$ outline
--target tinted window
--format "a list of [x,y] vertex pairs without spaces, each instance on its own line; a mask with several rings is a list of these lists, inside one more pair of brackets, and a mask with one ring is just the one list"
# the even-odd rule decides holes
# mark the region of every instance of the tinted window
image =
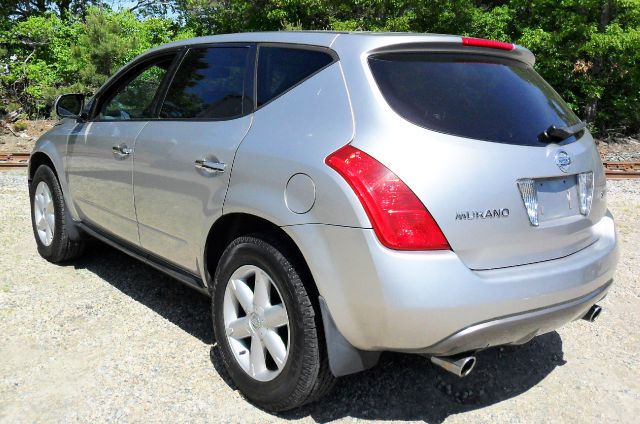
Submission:
[[111,93],[101,105],[97,118],[105,120],[115,120],[148,119],[153,117],[153,108],[154,100],[161,83],[167,72],[173,60],[173,56],[163,58],[132,71],[132,73],[125,77],[124,82],[119,84]]
[[289,48],[269,47],[261,47],[259,51],[257,93],[257,102],[260,106],[278,96],[317,71],[331,63],[333,59],[329,54],[319,51]]
[[[554,90],[530,67],[520,62],[483,57],[421,53],[399,54],[395,53],[374,56],[369,59],[370,68],[386,100],[395,111],[409,121],[428,129],[464,137],[518,145],[543,145],[538,136],[551,125],[564,126],[576,124],[579,120]],[[574,141],[576,137],[571,137],[563,143]]]
[[242,47],[216,47],[210,48],[191,49],[183,60],[172,81],[161,109],[160,117],[181,119],[192,118],[206,118],[223,119],[238,116],[243,113],[244,82],[250,49]]

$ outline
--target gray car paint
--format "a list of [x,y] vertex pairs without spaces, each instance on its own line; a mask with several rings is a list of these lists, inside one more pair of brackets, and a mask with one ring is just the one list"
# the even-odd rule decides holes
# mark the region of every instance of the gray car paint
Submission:
[[[328,172],[323,159],[332,152],[351,141],[354,136],[351,110],[339,63],[335,63],[271,103],[255,112],[252,128],[240,147],[235,161],[228,195],[225,205],[224,213],[247,213],[262,217],[281,226],[314,223],[350,226],[368,226],[368,219],[345,181],[334,172]],[[285,200],[285,188],[291,176],[297,173],[306,173],[315,182],[317,198],[313,208],[306,214],[293,213],[287,206]]]
[[[395,114],[383,100],[365,62],[370,53],[383,50],[428,48],[439,51],[461,51],[461,37],[399,34],[283,33],[228,34],[176,42],[151,51],[197,43],[238,42],[296,43],[333,48],[340,60],[253,114],[253,125],[238,148],[222,213],[252,213],[281,226],[301,250],[338,331],[357,349],[414,351],[430,347],[469,326],[574,300],[606,286],[613,276],[618,253],[613,219],[606,211],[605,198],[595,199],[590,216],[538,228],[530,228],[515,183],[516,178],[562,175],[551,159],[557,147],[535,148],[497,144],[435,133],[412,125]],[[356,195],[339,175],[323,164],[325,156],[350,141],[396,172],[418,195],[442,227],[454,251],[402,252],[386,249],[378,241]],[[575,159],[571,173],[592,169],[596,180],[595,194],[604,193],[604,173],[589,133],[579,141],[563,147]],[[317,195],[312,208],[306,214],[294,213],[286,207],[284,190],[289,179],[298,172],[312,177]],[[196,220],[200,228],[177,230],[164,227],[159,223],[148,225],[177,238],[200,237],[196,250],[186,249],[196,257],[173,260],[202,264],[208,231],[219,215],[213,207]],[[68,170],[64,153],[71,124],[66,123],[41,137],[34,151],[49,154],[60,176]],[[507,222],[454,222],[456,210],[508,207],[512,212]],[[532,65],[534,58],[529,51],[519,46],[513,52],[467,47],[462,51],[511,57]],[[149,141],[171,131],[177,142],[198,123],[173,122],[164,131],[152,130]],[[170,171],[146,169],[145,184],[157,188],[151,175]],[[198,200],[206,205],[217,204],[215,188],[205,194],[214,197]],[[188,178],[185,164],[183,181],[201,181],[194,168]],[[162,236],[149,243],[150,249],[160,249]],[[153,158],[140,161],[151,169],[154,165]],[[512,328],[513,342],[524,337]],[[163,167],[179,166],[163,158]],[[149,158],[160,157],[158,152],[149,151]],[[63,182],[66,197],[73,196]],[[81,217],[72,209],[73,218]]]
[[[617,243],[612,216],[607,215],[596,226],[600,237],[596,243],[570,256],[540,263],[482,271],[471,271],[453,251],[409,252],[392,251],[381,245],[372,230],[326,225],[301,225],[285,227],[287,232],[306,255],[311,271],[338,329],[354,347],[364,350],[388,350],[411,351],[437,345],[441,341],[471,325],[537,309],[541,309],[581,297],[607,284],[613,276],[618,256]],[[511,333],[514,342],[525,335],[515,331]]]
[[139,245],[138,227],[135,211],[132,180],[133,164],[133,155],[121,158],[115,157],[112,150],[114,146],[123,144],[132,149],[137,137],[147,121],[98,121],[77,124],[74,135],[69,137],[67,152],[67,169],[69,192],[69,198],[78,212],[80,219],[91,223],[134,245]]
[[[252,115],[232,120],[196,122],[154,121],[147,124],[138,137],[135,144],[135,162],[133,178],[135,190],[135,205],[138,219],[141,247],[194,273],[198,273],[201,254],[201,238],[221,215],[235,153],[251,125]],[[210,174],[195,169],[194,161],[202,158],[227,164],[227,169],[224,173]]]

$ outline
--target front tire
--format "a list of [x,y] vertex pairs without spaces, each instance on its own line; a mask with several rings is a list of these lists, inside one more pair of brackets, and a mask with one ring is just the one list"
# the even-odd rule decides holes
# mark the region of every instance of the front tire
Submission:
[[41,165],[36,171],[29,188],[30,194],[32,226],[39,254],[45,259],[53,263],[59,263],[79,257],[84,251],[85,243],[81,241],[74,241],[70,239],[66,226],[66,207],[60,185],[56,176],[52,169],[46,165]]
[[240,391],[249,401],[266,410],[281,411],[297,407],[314,400],[328,392],[336,379],[330,373],[325,353],[320,316],[315,310],[307,289],[302,279],[303,271],[293,255],[282,245],[267,236],[258,235],[237,238],[226,249],[221,258],[212,286],[212,313],[216,338],[226,369]]

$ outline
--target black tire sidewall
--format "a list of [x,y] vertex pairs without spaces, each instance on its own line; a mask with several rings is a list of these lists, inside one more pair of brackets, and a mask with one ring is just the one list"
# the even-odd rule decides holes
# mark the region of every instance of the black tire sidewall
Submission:
[[[302,377],[305,370],[305,355],[314,355],[314,352],[309,352],[309,345],[317,346],[317,343],[309,343],[309,333],[305,328],[305,315],[299,301],[300,293],[295,294],[295,287],[301,287],[300,277],[286,257],[271,245],[260,239],[249,237],[242,237],[231,244],[222,256],[214,281],[212,306],[214,330],[217,342],[221,349],[224,362],[231,377],[243,394],[250,400],[262,406],[284,402],[297,392],[311,391],[315,379],[306,383]],[[222,314],[225,289],[233,272],[243,265],[254,265],[267,272],[277,287],[285,304],[289,318],[290,341],[288,358],[284,368],[278,376],[271,381],[263,382],[254,379],[245,372],[237,362],[226,338],[224,327],[224,319]],[[292,285],[291,279],[299,280]],[[299,387],[300,384],[310,387]]]
[[[57,178],[53,171],[47,165],[41,165],[36,171],[33,179],[29,187],[30,196],[32,228],[38,251],[41,256],[46,259],[52,261],[57,261],[63,247],[66,242],[64,231],[64,215],[65,211],[63,195]],[[38,234],[35,219],[35,210],[34,199],[35,191],[40,182],[44,182],[47,184],[52,196],[52,200],[54,207],[55,219],[55,225],[52,243],[48,246],[42,243]]]

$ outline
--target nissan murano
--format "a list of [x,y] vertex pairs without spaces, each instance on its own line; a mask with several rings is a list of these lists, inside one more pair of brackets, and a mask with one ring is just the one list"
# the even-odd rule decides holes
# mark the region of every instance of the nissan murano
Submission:
[[55,106],[61,121],[39,139],[30,160],[29,175],[33,229],[40,255],[53,263],[68,261],[82,254],[89,238],[101,240],[211,296],[213,325],[222,360],[232,380],[247,399],[271,412],[293,408],[322,397],[339,377],[375,366],[381,351],[413,352],[462,377],[475,366],[474,352],[496,345],[520,344],[578,318],[594,321],[611,283],[617,259],[615,224],[606,206],[605,175],[591,134],[557,93],[535,72],[532,52],[513,44],[458,36],[321,32],[279,32],[221,35],[174,42],[147,51],[122,68],[91,97],[76,94],[62,95]]

